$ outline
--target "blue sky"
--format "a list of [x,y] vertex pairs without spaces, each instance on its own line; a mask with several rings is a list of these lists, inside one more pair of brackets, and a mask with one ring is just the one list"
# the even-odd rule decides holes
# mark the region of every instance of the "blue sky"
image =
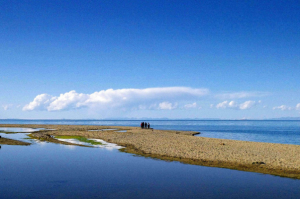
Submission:
[[252,0],[245,2],[236,0],[226,1],[137,1],[66,1],[62,0],[42,1],[5,0],[0,2],[0,118],[45,119],[81,119],[92,118],[96,119],[125,117],[184,118],[259,119],[279,117],[300,117],[300,1],[264,1]]

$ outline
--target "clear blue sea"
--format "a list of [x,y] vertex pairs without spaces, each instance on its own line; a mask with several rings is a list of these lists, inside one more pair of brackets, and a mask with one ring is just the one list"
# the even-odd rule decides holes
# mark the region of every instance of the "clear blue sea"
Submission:
[[[246,198],[252,199],[257,198],[277,199],[284,198],[300,198],[300,180],[279,177],[270,175],[219,168],[190,165],[177,162],[171,162],[138,156],[114,150],[108,150],[104,148],[91,148],[75,146],[69,146],[31,140],[32,146],[20,146],[0,145],[0,198],[109,198],[135,198],[139,199],[148,198],[221,198],[235,199]],[[200,131],[202,136],[244,140],[299,144],[299,121],[148,121],[155,129],[168,129]],[[84,121],[64,120],[2,120],[0,123],[39,124],[66,124],[139,126],[141,121],[94,121],[88,120]],[[24,139],[24,133],[6,134],[0,132],[0,136],[16,139]]]

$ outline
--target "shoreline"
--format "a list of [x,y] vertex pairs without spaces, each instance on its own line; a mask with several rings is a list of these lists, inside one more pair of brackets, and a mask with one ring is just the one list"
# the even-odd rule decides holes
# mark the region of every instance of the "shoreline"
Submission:
[[[124,146],[120,151],[163,160],[168,161],[177,161],[188,164],[224,168],[275,175],[285,177],[300,179],[300,145],[279,144],[256,142],[240,141],[192,136],[200,132],[186,131],[160,130],[150,129],[142,129],[139,127],[113,126],[70,125],[56,125],[12,124],[1,124],[0,127],[17,127],[36,128],[57,129],[55,130],[45,130],[31,133],[32,137],[46,141],[57,143],[51,136],[60,135],[72,135],[83,136],[89,138],[97,138],[109,142]],[[120,130],[127,130],[127,132],[115,132]],[[117,130],[102,130],[100,129],[119,129]],[[88,131],[90,130],[100,130],[98,131]],[[51,135],[49,139],[46,137]]]
[[30,143],[24,142],[16,140],[6,138],[2,137],[0,139],[0,144],[9,145],[17,145],[28,146],[32,144]]

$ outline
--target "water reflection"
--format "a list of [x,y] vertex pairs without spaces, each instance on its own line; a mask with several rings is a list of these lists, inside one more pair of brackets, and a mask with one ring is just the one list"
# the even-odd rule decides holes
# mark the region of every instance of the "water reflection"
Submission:
[[[6,138],[10,139],[17,140],[29,143],[37,143],[41,145],[43,145],[45,142],[39,140],[33,139],[27,139],[29,138],[27,135],[32,132],[41,131],[39,130],[43,130],[46,128],[35,128],[37,129],[29,128],[24,128],[6,127],[1,127],[0,130],[0,138],[4,136]],[[67,142],[75,144],[83,145],[101,148],[104,148],[108,150],[119,149],[124,148],[122,147],[112,143],[105,142],[104,140],[96,139],[88,139],[98,142],[102,143],[102,145],[94,145],[84,142],[74,139],[58,139],[58,140]],[[116,129],[103,129],[99,130],[89,130],[91,131],[95,131],[118,130]],[[54,129],[46,129],[49,130],[56,130]],[[6,133],[8,132],[14,132],[12,133]]]
[[30,128],[24,128],[8,127],[0,127],[0,133],[1,131],[6,132],[24,132],[22,133],[27,132],[34,132],[39,131],[44,129],[46,128],[34,128],[36,129]]
[[110,151],[99,148],[90,148],[74,146],[66,146],[44,142],[42,145],[36,144],[28,147],[18,146],[6,146],[1,149],[0,157],[1,161],[0,170],[1,176],[0,180],[1,198],[283,198],[287,196],[290,198],[297,198],[300,193],[299,187],[300,181],[261,174],[224,169],[182,164],[178,162],[169,162],[136,156],[114,150]]
[[58,140],[71,143],[81,145],[89,146],[93,147],[102,148],[109,150],[120,149],[125,147],[119,146],[116,144],[107,142],[103,140],[99,139],[87,139],[89,140],[93,140],[93,141],[101,143],[102,144],[97,144],[95,145],[80,141],[76,139],[62,139],[58,138]]
[[26,136],[30,133],[10,133],[8,134],[4,133],[0,133],[1,137],[11,139],[21,140],[22,139],[28,138],[28,136]]
[[[36,129],[30,128],[24,128],[6,127],[0,127],[0,137],[16,140],[28,143],[34,143],[38,141],[36,140],[34,140],[28,137],[28,134],[34,132],[40,131],[41,130],[45,130],[45,128],[34,128]],[[46,129],[49,130],[53,130],[51,129]]]
[[9,139],[16,140],[29,143],[33,143],[33,141],[27,138],[30,138],[27,135],[30,133],[16,133],[10,134],[12,133],[8,134],[4,133],[0,133],[0,137]]

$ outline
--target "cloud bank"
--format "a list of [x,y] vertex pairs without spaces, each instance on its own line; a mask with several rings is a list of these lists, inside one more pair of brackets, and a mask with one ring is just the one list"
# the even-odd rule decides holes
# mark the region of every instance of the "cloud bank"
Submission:
[[244,92],[235,92],[231,93],[227,92],[226,93],[218,94],[216,96],[217,98],[228,99],[238,99],[247,98],[258,97],[262,97],[270,95],[270,93],[268,92],[248,92],[242,91]]
[[33,101],[23,107],[23,111],[41,110],[54,111],[68,110],[73,109],[77,109],[86,107],[91,108],[95,107],[106,108],[111,108],[127,106],[146,107],[154,107],[158,109],[165,110],[171,110],[177,108],[178,105],[176,101],[194,100],[209,94],[209,89],[204,89],[185,87],[162,87],[160,88],[132,89],[113,89],[103,90],[90,94],[78,93],[74,90],[65,93],[58,96],[52,96],[48,94],[41,94],[36,96]]
[[260,101],[256,102],[257,101],[246,101],[243,103],[238,104],[237,102],[233,101],[224,101],[216,105],[216,108],[220,109],[221,107],[222,109],[229,108],[243,110],[252,108],[253,107],[259,103],[260,103]]
[[184,105],[184,108],[187,109],[197,108],[197,103],[195,102],[191,104],[188,104]]
[[273,107],[273,111],[274,110],[278,109],[283,111],[288,110],[292,110],[292,107],[289,107],[285,105],[280,105],[282,106]]
[[300,103],[298,103],[295,107],[291,107],[286,105],[276,106],[278,107],[273,107],[273,110],[277,110],[276,109],[284,111],[289,110],[300,110]]
[[161,102],[163,103],[159,103],[159,109],[164,110],[171,110],[177,108],[177,103],[171,104],[173,103],[167,102]]

